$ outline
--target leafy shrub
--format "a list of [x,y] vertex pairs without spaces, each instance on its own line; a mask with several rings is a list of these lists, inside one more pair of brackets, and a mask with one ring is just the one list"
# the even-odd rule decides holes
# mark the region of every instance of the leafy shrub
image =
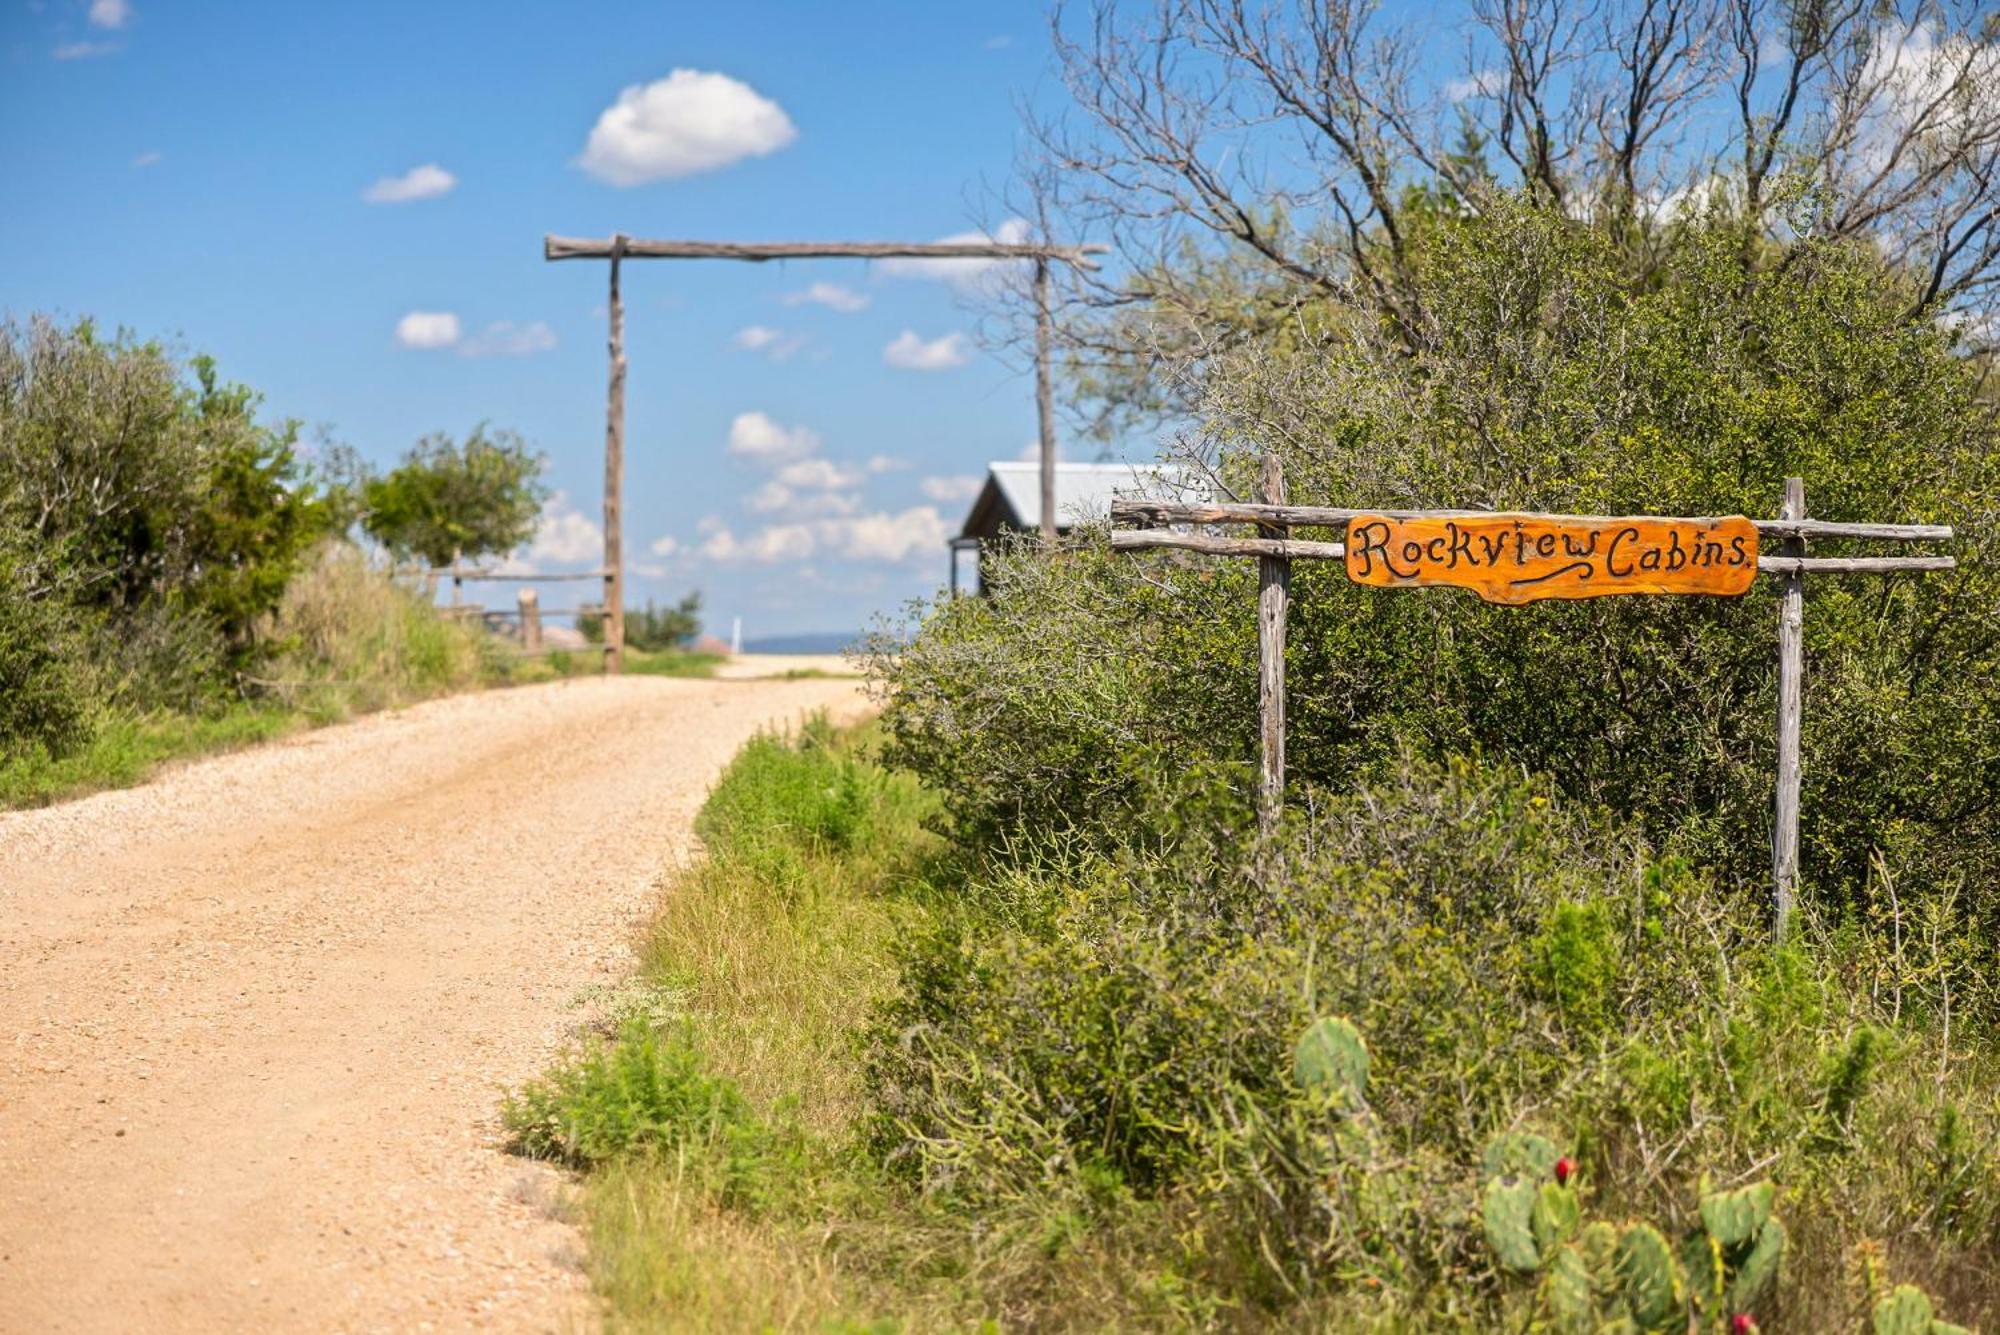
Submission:
[[[797,887],[815,855],[861,849],[877,839],[886,818],[883,799],[894,797],[879,770],[840,744],[824,713],[808,718],[796,736],[764,732],[748,742],[718,784],[698,818],[696,828],[715,857],[740,863],[775,886]],[[907,802],[907,784],[898,790]]]
[[95,684],[83,666],[74,617],[60,596],[52,573],[29,555],[27,541],[0,528],[0,759],[38,749],[59,755],[87,738],[98,704]]
[[[700,592],[694,591],[683,597],[679,603],[668,607],[659,607],[649,598],[642,608],[628,608],[625,613],[624,636],[626,648],[662,652],[680,649],[700,633]],[[592,643],[601,643],[603,636],[603,617],[594,615],[579,617],[576,628]]]
[[504,430],[490,431],[481,423],[461,443],[442,432],[421,438],[394,471],[363,482],[364,527],[398,558],[417,557],[438,568],[457,559],[507,552],[532,536],[539,509],[549,492],[539,478],[544,463],[516,433]]
[[185,365],[160,346],[123,336],[105,342],[87,320],[66,330],[38,317],[25,328],[11,322],[0,325],[0,520],[24,529],[63,571],[70,601],[114,617],[152,606],[208,622],[238,655],[248,649],[251,627],[270,608],[330,520],[325,498],[296,455],[296,423],[261,426],[254,419],[260,400],[246,387],[222,383],[210,358],[194,357]]
[[[1897,965],[1853,934],[1770,950],[1759,911],[1676,858],[1652,856],[1634,830],[1555,801],[1545,787],[1480,766],[1407,760],[1349,795],[1306,792],[1290,830],[1261,844],[1226,771],[1128,807],[1121,841],[1052,858],[1015,855],[1010,885],[989,913],[976,883],[961,908],[906,946],[904,990],[881,1011],[867,1046],[875,1152],[926,1191],[982,1216],[1062,1194],[1085,1173],[1106,1173],[1171,1218],[1165,1250],[1181,1273],[1228,1304],[1421,1315],[1511,1311],[1521,1298],[1495,1283],[1466,1203],[1478,1194],[1469,1170],[1495,1133],[1540,1128],[1573,1145],[1595,1209],[1682,1224],[1704,1172],[1726,1181],[1761,1165],[1785,1188],[1797,1229],[1780,1310],[1806,1330],[1834,1323],[1844,1254],[1865,1238],[1900,1237],[1909,1217],[1940,1218],[1933,1138],[1947,1106],[1955,1148],[2000,1135],[2000,1112],[1980,1092],[1996,1069],[1985,1039],[1942,1027],[1936,992],[1888,1012],[1875,978],[1921,976],[1932,963],[1908,952]],[[2000,1159],[1986,1151],[1954,1169],[1979,1206],[1897,1256],[1958,1309],[2000,1307],[1975,1259],[2000,1243]],[[1323,1015],[1347,1016],[1369,1044],[1365,1109],[1340,1113],[1292,1075],[1297,1037]]]
[[275,653],[265,689],[315,709],[333,713],[374,709],[477,684],[488,661],[487,639],[478,628],[440,612],[426,597],[395,582],[349,542],[331,541],[322,546],[309,566],[288,586],[279,604],[258,629]]
[[590,1043],[506,1100],[502,1116],[517,1152],[585,1168],[630,1155],[678,1156],[713,1177],[709,1184],[730,1204],[755,1205],[781,1186],[782,1139],[753,1116],[732,1082],[706,1072],[687,1036],[632,1019],[613,1038]]
[[[1303,300],[1285,338],[1206,362],[1202,459],[1247,495],[1261,451],[1282,456],[1293,501],[1341,506],[1518,508],[1570,513],[1775,514],[1785,475],[1803,475],[1812,512],[1826,518],[1954,523],[1961,569],[1946,575],[1808,580],[1803,860],[1808,892],[1824,905],[1858,909],[1890,879],[1905,906],[1952,893],[2000,934],[2000,547],[2000,445],[1978,362],[1961,357],[1952,333],[1912,314],[1910,285],[1868,253],[1807,244],[1783,266],[1762,266],[1726,216],[1694,221],[1670,258],[1637,282],[1615,238],[1520,198],[1497,194],[1414,235],[1423,319],[1412,326]],[[1630,814],[1650,840],[1747,887],[1768,877],[1775,696],[1775,592],[1767,580],[1745,598],[1613,598],[1508,609],[1454,591],[1398,592],[1353,587],[1334,562],[1295,567],[1288,653],[1288,761],[1299,780],[1335,787],[1410,748],[1432,757],[1476,753],[1548,776],[1563,795]],[[1027,545],[989,557],[991,597],[943,603],[875,666],[886,689],[890,755],[940,790],[961,834],[981,841],[1069,826],[1102,831],[1144,790],[1135,755],[1178,769],[1205,758],[1247,762],[1256,749],[1255,570],[1249,562],[1081,550],[1050,557]]]

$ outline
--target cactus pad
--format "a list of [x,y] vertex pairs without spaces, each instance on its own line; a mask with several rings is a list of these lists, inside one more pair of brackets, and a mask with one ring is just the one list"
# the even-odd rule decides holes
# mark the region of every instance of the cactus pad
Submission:
[[1294,1078],[1299,1085],[1310,1092],[1336,1099],[1349,1108],[1360,1108],[1364,1103],[1370,1057],[1361,1034],[1348,1020],[1337,1018],[1322,1018],[1309,1027],[1298,1041],[1294,1055]]
[[1499,1177],[1489,1183],[1483,1197],[1483,1219],[1486,1238],[1501,1266],[1511,1270],[1525,1272],[1539,1269],[1544,1258],[1537,1240],[1533,1221],[1538,1199],[1537,1187],[1531,1182]]
[[1786,1233],[1781,1221],[1769,1217],[1759,1231],[1753,1246],[1734,1266],[1734,1275],[1728,1290],[1728,1306],[1734,1311],[1754,1311],[1774,1289],[1786,1244]]
[[1728,1192],[1703,1193],[1700,1203],[1700,1213],[1705,1230],[1726,1252],[1754,1242],[1770,1217],[1775,1193],[1772,1184],[1766,1181]]
[[1496,1137],[1489,1143],[1482,1160],[1482,1178],[1488,1181],[1511,1175],[1535,1182],[1552,1179],[1555,1163],[1560,1156],[1556,1146],[1545,1137],[1535,1133],[1511,1132]]
[[1919,1289],[1910,1285],[1901,1285],[1875,1306],[1872,1318],[1873,1335],[1930,1335],[1933,1319],[1933,1309],[1929,1298]]
[[1547,1256],[1576,1233],[1580,1223],[1580,1208],[1574,1191],[1551,1182],[1543,1182],[1539,1187],[1531,1216],[1531,1225],[1540,1254]]
[[1546,1301],[1556,1331],[1581,1335],[1594,1335],[1601,1325],[1596,1287],[1589,1262],[1577,1247],[1563,1247],[1552,1260],[1546,1285]]
[[1627,1228],[1620,1238],[1614,1262],[1622,1296],[1635,1327],[1645,1331],[1665,1330],[1682,1312],[1682,1289],[1679,1272],[1665,1238],[1652,1226],[1641,1223]]

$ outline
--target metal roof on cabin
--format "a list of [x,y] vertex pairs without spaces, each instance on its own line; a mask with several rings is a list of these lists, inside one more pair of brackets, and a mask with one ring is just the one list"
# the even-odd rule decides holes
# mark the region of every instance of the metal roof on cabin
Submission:
[[[1113,496],[1173,495],[1172,471],[1153,464],[1059,462],[1056,466],[1055,501],[1058,528],[1066,530],[1079,518],[1090,519],[1107,515]],[[993,537],[1003,528],[1030,530],[1040,527],[1040,478],[1038,461],[997,461],[989,464],[988,476],[967,517],[959,536],[968,538]]]

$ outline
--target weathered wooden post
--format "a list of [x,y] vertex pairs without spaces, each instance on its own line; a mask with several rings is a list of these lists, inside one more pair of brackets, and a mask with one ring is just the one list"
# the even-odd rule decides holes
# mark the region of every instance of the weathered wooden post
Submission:
[[530,652],[539,650],[542,646],[542,631],[537,590],[525,586],[517,594],[518,611],[523,649]]
[[[1259,815],[1260,829],[1267,835],[1275,829],[1282,813],[1286,762],[1285,659],[1290,567],[1290,557],[1267,553],[1259,556],[1258,638],[1259,642],[1260,757]],[[1286,501],[1282,462],[1276,451],[1267,449],[1262,458],[1261,501],[1265,505],[1282,506]],[[1281,541],[1289,535],[1286,528],[1261,524],[1257,530],[1262,537]]]
[[1050,359],[1052,318],[1049,293],[1049,261],[1044,255],[1035,260],[1036,344],[1036,396],[1038,419],[1040,510],[1040,535],[1044,545],[1052,545],[1058,535],[1055,496],[1055,458],[1056,446],[1053,421]]
[[604,671],[614,675],[621,672],[624,629],[622,590],[622,499],[625,363],[623,344],[623,311],[620,287],[620,266],[628,238],[620,232],[612,238],[609,262],[609,360],[603,512],[604,550]]
[[[1803,679],[1803,563],[1781,575],[1777,723],[1778,750],[1774,805],[1773,848],[1774,888],[1773,921],[1774,939],[1785,940],[1796,895],[1798,877]],[[1802,521],[1807,518],[1802,477],[1786,477],[1780,519]],[[1803,533],[1789,533],[1782,539],[1782,555],[1803,559],[1807,552]]]

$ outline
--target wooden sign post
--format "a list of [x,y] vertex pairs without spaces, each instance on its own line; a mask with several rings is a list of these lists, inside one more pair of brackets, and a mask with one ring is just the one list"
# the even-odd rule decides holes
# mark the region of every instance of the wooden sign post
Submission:
[[[1950,526],[1830,522],[1807,519],[1802,479],[1786,478],[1784,504],[1779,519],[1573,516],[1469,511],[1375,511],[1286,504],[1275,458],[1267,457],[1263,467],[1263,504],[1190,504],[1135,500],[1113,501],[1111,544],[1115,550],[1174,550],[1214,556],[1255,556],[1259,562],[1260,826],[1271,830],[1282,807],[1284,764],[1284,621],[1291,560],[1339,559],[1355,584],[1383,588],[1442,586],[1463,588],[1490,602],[1516,606],[1548,598],[1570,599],[1626,595],[1742,596],[1759,573],[1780,578],[1776,781],[1773,809],[1773,933],[1782,941],[1797,897],[1803,683],[1803,594],[1805,574],[1883,574],[1950,570],[1957,564],[1952,556],[1810,557],[1805,548],[1810,538],[1897,541],[1951,540]],[[1325,528],[1342,533],[1342,543],[1290,538],[1292,528]],[[1228,524],[1255,524],[1259,537],[1238,539],[1202,530]],[[1766,537],[1779,540],[1779,554],[1767,556],[1759,548]]]

